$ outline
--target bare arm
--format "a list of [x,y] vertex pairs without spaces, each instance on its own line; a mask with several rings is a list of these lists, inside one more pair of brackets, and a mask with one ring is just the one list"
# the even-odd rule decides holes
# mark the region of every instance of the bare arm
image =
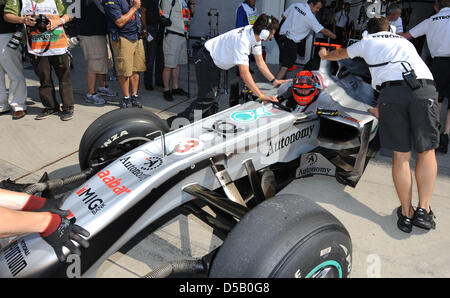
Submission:
[[326,49],[322,47],[319,52],[319,55],[322,60],[327,60],[336,61],[344,59],[349,58],[348,53],[346,48],[342,48],[335,50],[331,52],[327,51]]
[[409,33],[411,32],[407,32],[402,34],[399,33],[399,35],[403,36],[404,38],[409,39],[413,38],[411,34]]
[[133,4],[128,12],[123,15],[118,19],[115,22],[116,25],[120,28],[121,28],[127,24],[134,15],[141,5],[141,1],[139,0],[133,0]]
[[0,207],[2,207],[14,210],[21,210],[26,204],[30,197],[30,195],[29,194],[11,191],[4,189],[0,189]]
[[6,208],[0,207],[0,238],[10,237],[30,233],[40,233],[46,229],[49,224],[51,220],[51,212],[30,212],[11,210]]
[[320,32],[326,36],[330,37],[332,39],[336,39],[336,35],[332,32],[329,30],[325,28],[323,28]]
[[[273,74],[272,74],[264,60],[262,55],[254,55],[255,61],[258,68],[263,75],[268,81],[272,82],[272,84],[274,87],[278,87],[285,82],[288,82],[285,80],[277,80]],[[273,82],[271,81],[274,80]]]
[[265,96],[255,83],[253,78],[250,72],[249,67],[250,66],[246,65],[239,64],[238,66],[240,75],[246,86],[251,90],[253,94],[263,101],[273,101],[277,102],[278,101],[275,97]]
[[14,14],[9,13],[5,13],[4,16],[4,20],[7,22],[17,24],[24,24],[28,26],[33,26],[36,24],[35,19],[28,15],[24,17],[14,15]]

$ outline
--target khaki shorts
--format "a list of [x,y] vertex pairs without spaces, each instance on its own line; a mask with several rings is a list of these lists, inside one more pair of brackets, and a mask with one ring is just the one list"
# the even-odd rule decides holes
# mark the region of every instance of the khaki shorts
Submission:
[[179,35],[168,33],[164,38],[163,44],[164,60],[164,66],[170,68],[175,68],[179,65],[187,64],[187,42],[185,37]]
[[80,42],[81,47],[88,65],[88,73],[107,74],[108,70],[108,59],[107,42],[106,35],[96,35],[94,36],[79,36]]
[[120,76],[131,77],[134,72],[142,72],[146,71],[145,54],[144,48],[142,40],[138,40],[132,41],[120,36],[120,41],[112,41],[112,47],[114,55],[117,73]]

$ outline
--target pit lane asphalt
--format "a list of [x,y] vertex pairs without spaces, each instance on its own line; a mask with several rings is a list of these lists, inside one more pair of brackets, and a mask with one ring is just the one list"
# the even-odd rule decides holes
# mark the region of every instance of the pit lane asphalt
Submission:
[[[389,152],[381,151],[369,164],[356,188],[340,185],[332,177],[318,176],[296,180],[284,189],[282,193],[299,193],[314,200],[341,220],[351,235],[353,246],[352,272],[350,276],[355,278],[374,277],[450,277],[450,256],[447,252],[450,244],[450,155],[437,154],[439,172],[431,203],[433,210],[436,215],[437,229],[430,231],[414,228],[412,234],[406,234],[397,229],[395,210],[399,205],[391,175],[391,161]],[[72,120],[63,123],[58,116],[52,116],[45,120],[33,120],[42,107],[39,99],[37,78],[28,63],[24,64],[28,90],[28,112],[24,119],[13,121],[10,114],[0,115],[0,179],[10,178],[19,182],[36,182],[44,172],[48,172],[51,178],[63,177],[78,172],[78,145],[85,130],[99,116],[118,107],[120,96],[113,98],[105,106],[94,106],[83,102],[86,91],[86,64],[79,46],[73,50],[75,68],[71,71],[75,97],[75,114]],[[97,277],[139,277],[168,261],[200,257],[220,245],[222,241],[214,235],[209,227],[192,216],[180,215],[149,235],[145,230],[105,261],[97,273]],[[169,103],[162,99],[162,88],[156,87],[154,91],[145,90],[141,80],[140,94],[144,108],[151,110],[164,119],[184,109],[192,101],[184,97],[176,96],[174,101]],[[187,70],[182,66],[179,85],[187,91]],[[194,68],[191,64],[191,94],[196,94]],[[417,205],[417,188],[413,186],[413,204]],[[109,85],[120,94],[119,87],[115,80]],[[277,65],[269,65],[273,72],[277,71]],[[227,102],[227,95],[221,95],[222,102]],[[234,71],[230,71],[230,78],[234,78]]]

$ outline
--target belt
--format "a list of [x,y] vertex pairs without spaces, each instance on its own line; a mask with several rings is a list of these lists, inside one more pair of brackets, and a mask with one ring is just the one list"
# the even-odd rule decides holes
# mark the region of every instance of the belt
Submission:
[[185,37],[185,34],[184,34],[177,32],[169,30],[166,30],[166,34],[173,34],[178,35],[184,37]]
[[[397,86],[407,85],[407,83],[403,80],[394,80],[392,81],[388,81],[384,82],[380,85],[378,85],[376,86],[377,90],[380,90],[386,87]],[[434,80],[424,79],[418,79],[422,86],[429,85],[433,85],[434,87],[435,83]]]
[[435,57],[432,59],[437,60],[450,60],[450,57]]

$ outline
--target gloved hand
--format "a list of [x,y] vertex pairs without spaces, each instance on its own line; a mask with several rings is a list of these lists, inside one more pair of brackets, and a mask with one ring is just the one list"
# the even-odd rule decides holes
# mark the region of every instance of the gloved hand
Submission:
[[31,194],[26,204],[22,207],[22,211],[48,212],[54,213],[64,217],[68,216],[71,212],[67,210],[62,210],[59,208],[61,204],[61,200],[57,199],[48,199],[32,195]]
[[60,262],[63,262],[67,259],[63,252],[62,248],[65,247],[69,249],[71,253],[81,255],[81,251],[72,241],[77,242],[81,247],[85,248],[89,247],[89,242],[80,236],[89,237],[90,233],[88,231],[77,225],[73,224],[66,218],[57,214],[51,213],[51,219],[46,229],[40,233],[41,237],[50,245],[52,246]]

